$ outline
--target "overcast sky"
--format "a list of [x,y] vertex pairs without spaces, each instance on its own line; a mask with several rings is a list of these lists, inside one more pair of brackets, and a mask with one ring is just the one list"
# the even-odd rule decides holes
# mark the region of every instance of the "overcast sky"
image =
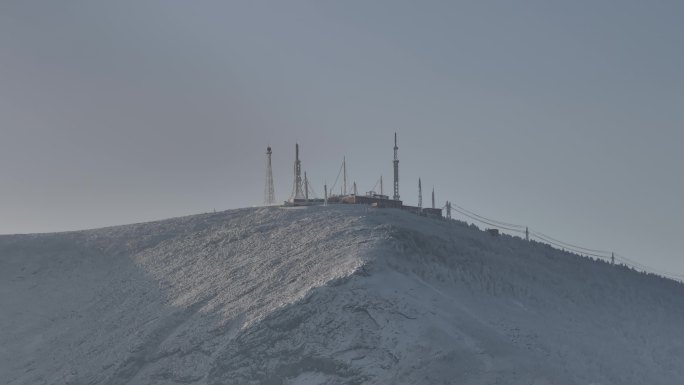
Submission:
[[256,205],[263,201],[266,145],[272,145],[277,199],[286,200],[292,191],[294,144],[300,142],[303,166],[320,195],[325,181],[331,186],[346,155],[350,176],[364,193],[383,175],[386,191],[391,189],[393,132],[398,132],[401,198],[416,205],[418,177],[427,191],[435,186],[439,207],[447,200],[488,217],[521,224],[576,245],[611,250],[664,271],[684,273],[682,246],[684,134],[684,1],[272,1],[6,1],[0,2],[0,233],[47,232],[90,228]]

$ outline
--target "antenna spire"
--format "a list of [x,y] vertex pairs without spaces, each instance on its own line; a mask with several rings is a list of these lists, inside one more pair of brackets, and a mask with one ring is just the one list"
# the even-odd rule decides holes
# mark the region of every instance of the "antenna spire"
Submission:
[[395,131],[394,140],[395,141],[394,148],[394,158],[393,162],[394,174],[394,191],[393,200],[400,200],[399,189],[399,163],[398,156],[397,135]]
[[419,177],[418,186],[419,193],[418,198],[418,207],[421,208],[422,208],[422,193],[421,180]]
[[346,161],[346,157],[343,157],[343,195],[346,195],[347,193],[347,178]]
[[309,196],[309,188],[307,174],[308,173],[304,172],[304,184],[305,198],[308,202]]
[[272,149],[268,145],[266,154],[267,156],[266,179],[265,187],[264,200],[264,205],[271,205],[275,204],[274,184],[273,180],[272,165]]
[[294,166],[294,179],[293,194],[291,198],[292,201],[299,199],[305,199],[303,191],[303,187],[301,173],[301,162],[299,158],[299,147],[297,142],[296,147],[296,154]]
[[432,209],[435,209],[435,192],[434,187],[433,185],[432,194]]

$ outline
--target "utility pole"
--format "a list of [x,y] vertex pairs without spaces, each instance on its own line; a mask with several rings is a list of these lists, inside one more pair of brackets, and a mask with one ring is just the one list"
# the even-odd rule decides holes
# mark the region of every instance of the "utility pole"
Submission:
[[272,165],[272,149],[268,145],[266,155],[267,155],[266,186],[265,184],[264,205],[271,205],[275,204],[274,184],[273,180]]
[[397,140],[397,136],[396,131],[394,137],[395,142],[394,149],[394,158],[393,162],[394,176],[394,191],[393,200],[400,200],[399,189],[399,166],[398,153]]

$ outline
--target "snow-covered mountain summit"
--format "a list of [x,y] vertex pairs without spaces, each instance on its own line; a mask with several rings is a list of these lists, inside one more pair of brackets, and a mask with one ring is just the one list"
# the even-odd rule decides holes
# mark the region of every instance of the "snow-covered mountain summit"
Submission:
[[287,209],[277,207],[234,210],[147,223],[68,233],[0,236],[0,384],[576,384],[679,384],[684,376],[684,284],[564,253],[544,245],[506,236],[495,237],[463,223],[426,218],[393,209],[379,210],[354,205]]

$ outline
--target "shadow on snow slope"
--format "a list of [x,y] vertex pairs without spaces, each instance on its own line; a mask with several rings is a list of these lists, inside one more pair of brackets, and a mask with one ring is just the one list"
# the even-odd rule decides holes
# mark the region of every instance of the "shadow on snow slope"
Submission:
[[429,219],[398,211],[336,206],[286,210],[278,208],[244,209],[143,224],[70,233],[0,237],[0,374],[0,381],[15,384],[156,384],[184,383],[221,384],[675,384],[684,374],[680,363],[684,360],[684,285],[562,252],[537,243],[506,236],[494,237],[461,223]]
[[684,373],[680,363],[684,357],[683,304],[684,285],[588,259],[580,258],[542,245],[507,236],[495,237],[463,224],[440,222],[395,211],[372,211],[367,221],[388,231],[390,239],[373,249],[367,263],[352,275],[315,289],[305,299],[275,311],[263,321],[241,331],[214,363],[208,379],[210,384],[612,384],[675,384]]

